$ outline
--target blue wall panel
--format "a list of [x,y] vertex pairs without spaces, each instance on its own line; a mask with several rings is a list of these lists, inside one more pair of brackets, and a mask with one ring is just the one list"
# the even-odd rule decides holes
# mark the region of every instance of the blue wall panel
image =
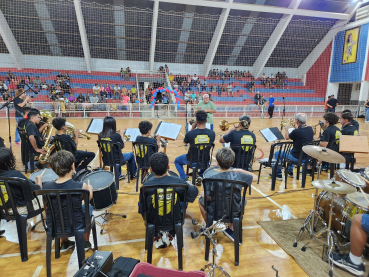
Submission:
[[335,38],[334,51],[332,59],[331,76],[330,82],[356,82],[361,81],[362,77],[365,59],[367,40],[368,34],[369,24],[361,25],[359,40],[357,59],[356,63],[342,65],[342,56],[344,43],[345,31],[342,31],[337,34]]

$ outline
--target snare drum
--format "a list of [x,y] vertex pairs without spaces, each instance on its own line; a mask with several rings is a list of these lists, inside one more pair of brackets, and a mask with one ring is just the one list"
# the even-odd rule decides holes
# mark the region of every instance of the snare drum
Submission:
[[[147,181],[154,179],[155,177],[155,176],[153,172],[151,173],[147,173],[144,178],[143,183],[145,183]],[[178,177],[180,176],[176,173],[170,170],[167,170],[168,177],[169,176],[173,176]]]
[[334,176],[336,181],[340,181],[351,185],[358,189],[360,188],[358,187],[365,188],[366,186],[366,185],[365,181],[360,178],[357,174],[346,169],[340,169],[339,171],[338,169]]
[[[349,218],[352,219],[356,214],[369,213],[369,210],[368,205],[369,205],[364,196],[361,192],[356,192],[346,195],[345,199],[346,201],[345,207],[343,209],[343,214]],[[368,198],[369,198],[369,194],[365,194]]]
[[90,203],[94,208],[94,210],[105,210],[109,208],[114,205],[117,201],[118,196],[116,190],[114,174],[109,171],[96,171],[91,173],[84,176],[81,182],[88,184],[88,181],[90,181],[90,184],[93,188],[93,197],[90,201]]
[[[212,167],[208,167],[210,168],[206,169],[203,175],[204,178],[212,178],[217,174],[221,173],[220,170],[219,166],[214,166]],[[231,171],[234,168],[230,168]]]
[[59,177],[51,168],[47,168],[46,171],[43,169],[37,171],[31,174],[29,178],[30,180],[36,183],[36,177],[39,176],[45,171],[45,172],[42,177],[43,177],[42,183],[43,182],[56,181]]

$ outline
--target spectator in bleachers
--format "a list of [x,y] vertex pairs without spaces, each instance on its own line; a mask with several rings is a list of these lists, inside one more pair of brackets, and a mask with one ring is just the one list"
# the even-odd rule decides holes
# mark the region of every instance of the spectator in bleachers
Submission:
[[82,94],[81,92],[77,98],[77,102],[79,103],[83,103],[85,100],[85,98]]
[[165,63],[165,72],[168,73],[169,71],[169,69],[167,65]]
[[9,100],[9,96],[7,92],[5,91],[2,97],[3,102],[4,101],[8,101]]
[[208,74],[208,77],[212,78],[213,76],[213,71],[211,69]]
[[230,73],[229,77],[232,78],[234,77],[234,75],[233,71],[230,71]]
[[2,95],[7,91],[7,87],[6,84],[1,81],[0,82],[0,95]]
[[216,93],[217,92],[217,88],[214,84],[211,88],[211,92]]
[[216,88],[216,92],[217,92],[219,97],[220,97],[222,93],[222,89],[221,85],[217,85]]
[[276,77],[276,82],[275,80],[276,88],[278,88],[278,90],[281,86],[281,81],[279,77],[280,76]]
[[[106,98],[104,94],[100,95],[98,103],[102,104],[105,103],[106,103]],[[101,105],[100,104],[99,109],[105,110],[103,109],[106,109],[106,107],[105,107]]]
[[216,75],[217,79],[220,79],[218,80],[222,79],[223,80],[224,78],[224,74],[222,70],[220,70],[217,75],[217,77]]
[[59,96],[62,90],[60,85],[59,82],[55,90],[56,95],[57,93]]
[[197,96],[197,101],[199,102],[203,100],[202,97],[202,92],[200,91]]
[[148,104],[150,104],[151,95],[152,95],[149,89],[150,88],[146,88],[145,92],[144,93],[147,105]]
[[253,75],[249,72],[251,71],[248,71],[246,77],[251,78],[252,76]]
[[93,105],[92,106],[93,109],[96,109],[96,104],[98,103],[99,99],[98,95],[97,93],[92,93],[94,94],[90,97],[90,101]]
[[160,66],[158,70],[160,73],[164,73],[165,71],[163,66]]
[[205,78],[202,83],[202,91],[206,91],[207,86],[207,82]]
[[134,104],[136,103],[137,99],[138,99],[136,94],[132,94],[131,99],[131,103]]
[[71,93],[71,89],[69,85],[66,81],[62,82],[61,83],[61,87],[64,94],[69,94]]
[[37,77],[35,78],[33,84],[34,82],[34,86],[35,90],[37,87],[37,91],[40,92],[41,90],[41,85],[42,83],[40,79],[39,80],[39,76],[35,76]]
[[85,98],[85,102],[91,103],[90,102],[90,97],[88,93]]
[[113,88],[114,92],[114,99],[119,99],[120,97],[120,88],[118,84],[115,84],[117,85]]
[[54,94],[56,89],[54,85],[54,84],[51,84],[50,88],[49,89],[50,97],[53,92]]
[[174,81],[174,77],[171,72],[168,76],[170,82],[172,83]]
[[112,98],[112,90],[109,84],[106,84],[105,90],[106,92],[107,97]]
[[273,74],[271,74],[271,76],[269,80],[270,81],[270,85],[274,85],[275,80]]
[[282,74],[278,71],[276,75],[276,78],[280,78],[281,79],[282,78]]
[[224,77],[225,79],[229,79],[230,73],[228,70],[228,68],[226,68],[226,70],[224,72]]
[[70,81],[70,78],[67,72],[66,73],[64,77],[65,83],[66,81],[69,85]]
[[99,88],[98,84],[95,84],[92,89],[93,89],[93,93],[99,93]]
[[231,93],[232,98],[233,96],[233,89],[232,91],[233,87],[231,83],[229,83],[227,87],[227,95],[228,97]]
[[259,92],[258,90],[254,97],[255,103],[258,107],[259,106],[261,98],[261,94],[260,96]]
[[62,118],[66,118],[67,115],[66,110],[66,104],[64,100],[64,98],[59,98],[59,102],[61,115]]
[[100,95],[104,95],[105,93],[105,89],[102,84],[100,84],[99,89],[99,93]]
[[77,99],[76,98],[73,94],[71,94],[68,99],[69,102],[72,103],[76,103]]
[[26,84],[30,86],[31,88],[33,85],[33,83],[30,77],[30,76],[27,75],[26,78]]
[[92,110],[92,106],[90,102],[87,100],[87,96],[86,99],[82,104],[81,103],[83,109],[86,111],[86,115],[88,118],[91,110]]
[[50,100],[53,102],[56,102],[54,101],[58,100],[58,98],[59,98],[57,93],[54,91],[53,91],[50,96]]
[[192,104],[196,104],[196,97],[197,97],[195,92],[193,91],[192,90],[190,97],[190,103]]
[[60,71],[58,75],[56,76],[57,78],[57,82],[65,81],[64,80],[64,76],[61,71]]
[[8,86],[8,94],[11,96],[15,96],[15,91],[17,87],[15,83],[12,81],[10,81],[10,84]]
[[128,92],[127,88],[124,86],[122,88],[122,94],[126,95]]
[[178,83],[174,81],[173,84],[173,89],[174,89],[178,91],[179,85],[178,87]]
[[124,72],[123,68],[121,68],[120,73],[121,79],[125,80],[124,79],[125,75],[125,70]]
[[18,89],[23,88],[25,87],[26,83],[26,82],[24,78],[25,77],[22,77],[20,82],[19,82],[17,87]]
[[15,78],[15,76],[9,69],[9,71],[7,75],[7,79],[9,83]]
[[127,67],[125,71],[125,73],[124,80],[128,80],[128,82],[131,74],[131,71],[129,67]]
[[137,98],[137,89],[134,84],[131,89],[131,95],[133,96],[130,98],[134,98],[132,97],[136,98]]
[[267,77],[264,83],[265,87],[266,88],[270,88],[271,82],[269,77]]
[[264,84],[264,83],[267,78],[264,72],[262,76],[261,75],[261,80],[263,84]]
[[41,83],[41,90],[43,90],[47,92],[49,91],[49,87],[47,83]]
[[126,111],[127,109],[127,107],[130,100],[129,95],[128,97],[127,93],[125,93],[122,98],[121,104],[122,102],[122,104],[125,108]]
[[283,90],[286,85],[286,89],[288,89],[288,78],[289,77],[285,76],[282,82],[282,84]]
[[283,71],[282,75],[281,73],[282,78],[281,79],[287,78],[286,77],[286,71]]

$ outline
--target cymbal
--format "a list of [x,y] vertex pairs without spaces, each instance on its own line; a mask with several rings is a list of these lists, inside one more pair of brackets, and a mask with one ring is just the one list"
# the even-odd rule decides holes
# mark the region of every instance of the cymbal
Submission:
[[303,146],[302,149],[306,154],[318,160],[330,163],[345,163],[345,159],[342,155],[337,152],[330,149],[319,146],[307,145],[309,146]]
[[315,188],[330,192],[341,194],[349,194],[355,192],[356,192],[356,188],[346,183],[338,181],[328,180],[316,180],[312,182],[312,184]]

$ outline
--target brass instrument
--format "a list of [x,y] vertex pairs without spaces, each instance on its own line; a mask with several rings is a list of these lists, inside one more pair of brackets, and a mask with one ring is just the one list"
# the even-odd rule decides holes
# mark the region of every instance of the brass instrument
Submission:
[[222,131],[226,131],[228,130],[230,125],[233,125],[239,123],[246,123],[246,127],[243,127],[247,129],[248,129],[249,125],[248,127],[248,122],[245,120],[240,121],[231,123],[227,123],[229,122],[227,120],[223,120],[219,123],[219,127]]
[[[74,141],[75,138],[75,131],[76,129],[73,124],[72,124],[68,122],[66,122],[66,128],[67,126],[66,134],[71,136]],[[81,131],[83,130],[80,130],[80,132],[79,137],[81,138],[85,138],[85,139],[89,140],[91,139],[91,135],[90,134],[86,134]]]
[[[168,145],[168,141],[164,139],[160,139],[161,145],[162,148],[166,148]],[[156,136],[152,136],[150,135],[149,137],[156,139]]]
[[192,125],[197,121],[193,118],[192,117],[189,121],[189,124]]
[[128,135],[123,134],[123,136],[125,141],[128,141],[132,138],[130,137],[132,136]]
[[46,151],[46,154],[40,154],[38,158],[38,161],[42,164],[46,164],[49,159],[51,154],[55,147],[55,144],[50,144],[51,139],[52,135],[53,127],[52,125],[49,125],[47,129],[47,136],[46,138],[44,147],[42,149]]
[[[37,125],[37,129],[40,129],[42,125],[46,124],[47,122],[50,125],[51,125],[51,122],[49,122],[49,118],[50,119],[55,117],[55,113],[51,111],[44,110],[40,110],[40,114],[41,120]],[[50,126],[42,131],[41,135],[44,137],[48,135]]]
[[[289,123],[291,127],[295,128],[295,119],[289,119]],[[280,122],[281,128],[282,128],[286,127],[287,123],[287,120],[283,120]]]
[[324,132],[327,127],[325,126],[323,121],[319,121],[319,123],[313,126],[312,127],[314,132],[314,136],[315,135],[317,131],[317,127],[320,126],[322,131]]

